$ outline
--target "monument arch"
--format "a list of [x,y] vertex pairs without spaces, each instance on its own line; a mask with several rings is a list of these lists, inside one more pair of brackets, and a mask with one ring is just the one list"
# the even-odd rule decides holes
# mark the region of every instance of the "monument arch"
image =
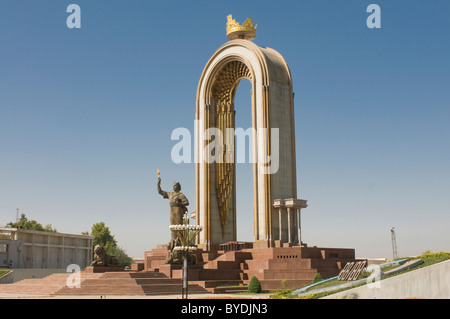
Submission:
[[[255,132],[267,132],[267,134],[252,134],[253,172],[253,194],[254,242],[271,247],[276,240],[295,243],[300,243],[300,209],[306,207],[306,201],[297,199],[294,106],[291,74],[288,66],[281,54],[271,48],[261,47],[252,42],[256,32],[250,18],[241,26],[228,16],[227,34],[230,41],[221,46],[211,57],[206,64],[200,77],[197,90],[195,119],[196,193],[196,224],[203,226],[203,232],[199,233],[198,244],[208,246],[237,240],[236,215],[236,169],[234,137],[226,129],[235,127],[234,95],[241,79],[247,79],[251,82],[252,126]],[[204,135],[211,127],[221,130],[223,144],[214,150],[214,155],[209,152],[208,145],[211,141]],[[289,209],[282,205],[287,199],[297,201]],[[222,159],[213,161],[207,160],[213,156]],[[278,135],[269,134],[275,129]],[[276,167],[271,167],[276,159]],[[263,161],[270,158],[272,162]]]
[[[306,207],[306,200],[297,199],[294,106],[291,75],[287,63],[279,53],[272,49],[259,46],[250,41],[257,35],[250,18],[241,25],[228,16],[227,35],[230,40],[219,48],[206,63],[198,84],[195,117],[195,213],[196,225],[188,225],[188,220],[183,221],[184,225],[170,225],[171,230],[183,230],[182,241],[172,250],[171,246],[155,248],[145,254],[144,269],[160,273],[172,278],[180,276],[181,264],[165,262],[174,250],[192,252],[196,259],[188,278],[213,291],[226,280],[245,285],[256,275],[263,290],[292,289],[310,284],[318,272],[324,278],[337,276],[345,263],[355,263],[355,249],[309,247],[301,238],[300,210]],[[248,201],[253,204],[254,239],[252,243],[237,242],[236,197],[236,138],[234,132],[237,116],[234,104],[237,87],[242,79],[247,79],[251,82],[252,153],[254,157],[252,169],[253,200]],[[269,133],[273,128],[279,135],[259,134],[265,130]],[[196,245],[191,246],[191,234],[196,235]],[[289,277],[287,288],[279,279]],[[173,206],[180,207],[181,201],[171,201]],[[186,263],[183,274],[187,273],[187,258],[183,258]],[[272,161],[276,159],[278,164],[273,170]]]

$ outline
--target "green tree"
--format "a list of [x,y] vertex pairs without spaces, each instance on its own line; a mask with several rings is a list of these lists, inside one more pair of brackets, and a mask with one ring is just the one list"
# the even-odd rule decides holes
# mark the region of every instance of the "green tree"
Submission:
[[127,255],[125,250],[122,248],[118,246],[111,246],[107,252],[108,254],[116,256],[118,259],[121,267],[128,267],[133,263],[134,263],[133,259]]
[[48,224],[44,226],[36,221],[37,220],[28,220],[28,219],[25,214],[21,214],[21,216],[18,222],[11,222],[6,225],[6,227],[22,229],[31,230],[43,231],[50,232],[57,232],[57,230],[52,228],[52,224]]
[[313,280],[313,283],[315,283],[319,282],[323,280],[320,274],[321,273],[316,273],[316,274]]
[[[90,235],[94,236],[93,245],[100,245],[104,247],[107,254],[115,256],[119,259],[120,266],[125,267],[130,266],[133,262],[132,258],[128,256],[123,248],[119,247],[115,238],[111,233],[109,229],[104,222],[98,222],[92,226]],[[88,234],[88,232],[83,232],[83,234]]]
[[92,226],[90,236],[94,236],[93,245],[100,245],[104,247],[107,252],[108,252],[110,248],[116,246],[117,242],[113,235],[111,233],[109,229],[105,224],[104,222],[101,222],[97,223]]
[[253,276],[250,281],[248,287],[248,292],[251,293],[261,293],[262,291],[261,285],[260,282],[256,276]]

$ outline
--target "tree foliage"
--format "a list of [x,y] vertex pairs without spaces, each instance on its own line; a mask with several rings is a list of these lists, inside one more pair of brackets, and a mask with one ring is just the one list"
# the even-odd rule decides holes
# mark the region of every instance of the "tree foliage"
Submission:
[[52,228],[52,224],[48,224],[44,226],[36,221],[37,220],[29,220],[26,216],[25,214],[21,214],[21,216],[18,222],[11,222],[6,225],[6,227],[22,229],[31,230],[41,231],[52,232],[57,232],[57,230]]
[[[104,222],[98,222],[92,226],[90,235],[94,237],[93,246],[100,245],[104,247],[107,254],[115,256],[119,259],[120,266],[125,267],[129,266],[133,263],[133,259],[127,255],[125,250],[118,246],[115,236],[110,233],[109,227],[106,226]],[[88,234],[86,231],[82,234]]]
[[323,280],[320,274],[321,273],[316,273],[316,274],[313,280],[313,283],[315,283],[319,282]]
[[92,226],[90,235],[95,237],[94,238],[93,243],[94,246],[99,245],[103,246],[107,252],[113,247],[117,245],[117,242],[115,238],[111,233],[109,229],[105,224],[104,222],[100,222],[98,223],[97,223]]
[[109,248],[107,251],[108,254],[116,256],[118,259],[121,267],[128,267],[133,263],[134,263],[133,259],[127,255],[126,251],[123,248],[116,245]]

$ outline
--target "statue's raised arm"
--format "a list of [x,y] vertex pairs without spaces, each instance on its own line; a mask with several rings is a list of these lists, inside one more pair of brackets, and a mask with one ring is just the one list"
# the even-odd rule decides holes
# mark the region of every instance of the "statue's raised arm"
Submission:
[[161,179],[158,175],[157,189],[159,194],[165,198],[169,198],[168,193],[165,191],[161,189]]

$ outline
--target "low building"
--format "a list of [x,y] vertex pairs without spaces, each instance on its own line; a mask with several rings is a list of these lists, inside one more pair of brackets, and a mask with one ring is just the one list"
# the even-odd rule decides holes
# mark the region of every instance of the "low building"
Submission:
[[13,228],[0,228],[0,268],[29,268],[52,269],[64,269],[71,264],[77,264],[82,270],[91,264],[93,257],[93,236],[29,230]]

